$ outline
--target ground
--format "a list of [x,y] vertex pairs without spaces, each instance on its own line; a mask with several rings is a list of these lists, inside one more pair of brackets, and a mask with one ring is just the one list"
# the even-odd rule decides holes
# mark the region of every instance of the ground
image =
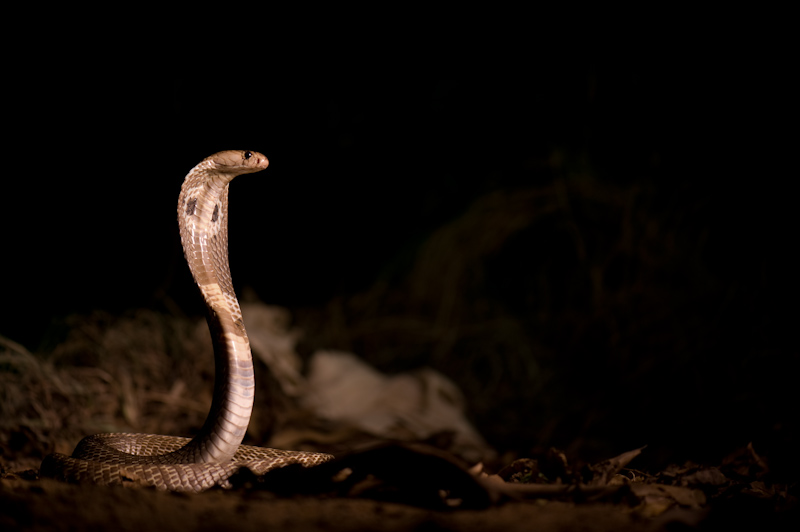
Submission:
[[4,480],[1,487],[3,512],[0,521],[3,530],[63,530],[114,529],[122,531],[155,530],[287,530],[354,531],[377,530],[397,531],[406,530],[562,530],[579,528],[585,530],[637,530],[657,527],[657,522],[643,519],[631,513],[619,511],[610,505],[577,506],[566,503],[533,504],[517,503],[480,511],[437,512],[404,505],[366,500],[302,498],[296,499],[278,499],[262,493],[231,493],[218,491],[194,495],[179,495],[148,490],[65,485],[51,481],[33,482]]
[[[798,523],[797,485],[772,482],[764,460],[750,446],[717,467],[686,466],[669,468],[654,476],[628,467],[642,450],[638,449],[598,464],[575,467],[568,464],[563,454],[554,450],[539,459],[520,459],[491,477],[460,469],[458,462],[431,448],[392,444],[340,458],[338,467],[347,466],[364,477],[333,488],[326,478],[307,474],[287,483],[284,477],[250,477],[246,473],[235,479],[233,490],[214,489],[198,494],[173,493],[134,486],[75,485],[37,477],[35,469],[14,473],[6,470],[0,479],[0,524],[3,530],[87,530],[91,529],[144,530],[298,530],[355,531],[368,530],[585,530],[589,531],[624,530],[726,529],[750,523],[755,529],[788,529]],[[545,473],[562,475],[556,482],[544,480]],[[447,492],[436,489],[439,485],[449,488]]]

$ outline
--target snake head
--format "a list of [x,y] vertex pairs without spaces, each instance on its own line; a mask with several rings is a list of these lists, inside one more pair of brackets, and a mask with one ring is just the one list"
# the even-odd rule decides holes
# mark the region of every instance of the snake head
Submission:
[[213,163],[215,172],[230,174],[233,176],[250,173],[258,172],[267,168],[269,162],[265,155],[258,152],[246,150],[229,150],[216,153],[205,160]]

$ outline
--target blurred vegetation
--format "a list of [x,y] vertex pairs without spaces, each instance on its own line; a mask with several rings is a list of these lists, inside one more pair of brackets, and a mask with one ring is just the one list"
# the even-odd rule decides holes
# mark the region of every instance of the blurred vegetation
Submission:
[[648,444],[655,460],[687,452],[696,456],[717,453],[758,435],[770,440],[791,438],[790,376],[783,370],[788,354],[781,342],[782,310],[769,306],[773,281],[768,275],[776,257],[757,245],[752,233],[729,234],[748,225],[732,218],[723,194],[716,197],[701,186],[648,178],[622,184],[598,177],[586,157],[554,150],[538,170],[551,176],[537,184],[500,187],[481,195],[462,212],[403,250],[368,291],[335,299],[324,309],[298,309],[298,321],[310,335],[305,348],[334,347],[353,351],[385,371],[397,371],[428,364],[452,377],[464,390],[478,428],[497,447],[519,451],[555,445],[601,458],[621,449]]

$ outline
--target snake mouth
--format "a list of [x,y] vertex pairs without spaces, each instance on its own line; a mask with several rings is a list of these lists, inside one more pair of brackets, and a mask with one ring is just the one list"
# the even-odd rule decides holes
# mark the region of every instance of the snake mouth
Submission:
[[269,164],[268,158],[264,155],[258,152],[250,151],[244,151],[243,156],[244,164],[249,168],[251,173],[260,171],[267,168]]

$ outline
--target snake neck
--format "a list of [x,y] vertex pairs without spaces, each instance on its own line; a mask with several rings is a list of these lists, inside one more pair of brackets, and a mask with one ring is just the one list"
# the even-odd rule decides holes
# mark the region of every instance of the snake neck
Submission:
[[243,439],[252,413],[255,386],[252,357],[239,303],[233,289],[228,258],[227,239],[228,185],[234,176],[217,173],[203,161],[188,174],[182,187],[178,205],[178,216],[182,243],[186,260],[205,303],[215,356],[215,384],[211,410],[200,433],[185,447],[178,452],[194,462],[223,462],[231,460]]

